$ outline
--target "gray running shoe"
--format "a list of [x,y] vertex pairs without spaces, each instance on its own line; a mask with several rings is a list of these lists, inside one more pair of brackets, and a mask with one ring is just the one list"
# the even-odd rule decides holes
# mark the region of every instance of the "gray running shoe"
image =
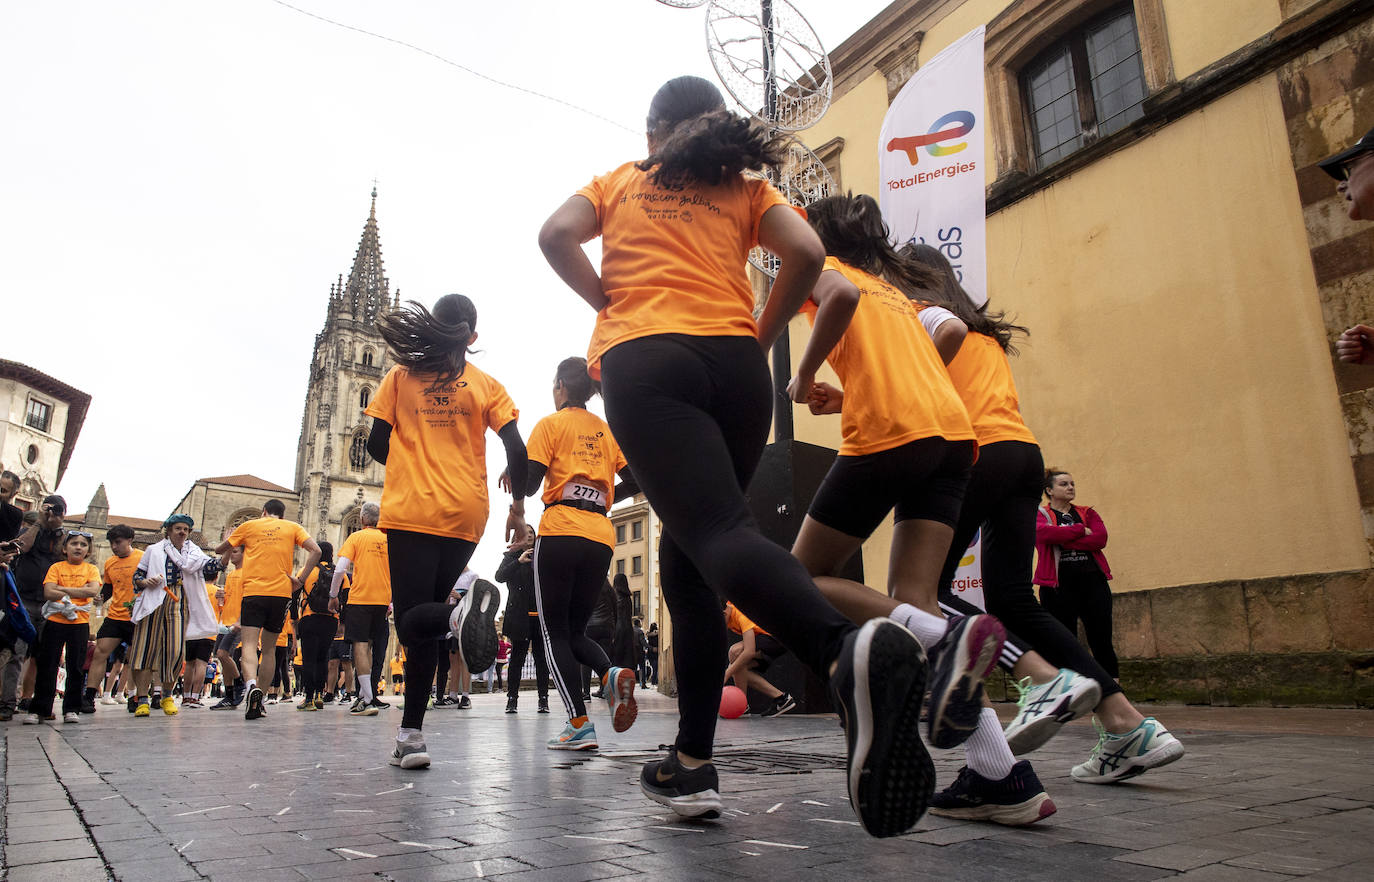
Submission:
[[392,755],[389,759],[389,764],[406,769],[416,769],[427,768],[431,762],[422,734],[415,733],[403,738],[397,738]]
[[1015,684],[1019,693],[1017,714],[1009,723],[1003,733],[1013,754],[1018,756],[1041,747],[1053,737],[1064,724],[1081,715],[1091,713],[1101,699],[1101,688],[1098,682],[1062,667],[1050,682],[1034,686],[1028,677]]

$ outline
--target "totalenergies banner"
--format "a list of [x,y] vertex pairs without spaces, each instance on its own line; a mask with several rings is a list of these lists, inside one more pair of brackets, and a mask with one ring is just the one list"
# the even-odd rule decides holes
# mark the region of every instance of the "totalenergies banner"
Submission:
[[884,121],[879,142],[881,192],[879,202],[897,248],[910,242],[923,242],[942,250],[959,275],[964,288],[979,304],[986,301],[984,126],[979,117],[984,108],[984,28],[980,26],[939,53],[915,73],[894,99]]
[[952,593],[981,609],[986,609],[981,572],[981,528],[975,535],[961,559],[952,581]]

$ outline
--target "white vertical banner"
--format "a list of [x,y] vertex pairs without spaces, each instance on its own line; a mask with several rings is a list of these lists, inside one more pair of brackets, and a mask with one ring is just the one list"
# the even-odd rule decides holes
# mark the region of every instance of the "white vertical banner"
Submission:
[[980,119],[985,107],[984,51],[984,26],[979,26],[939,53],[916,72],[895,97],[884,120],[879,141],[880,206],[896,246],[921,241],[939,249],[953,265],[966,291],[978,303],[986,302],[985,170],[984,127]]
[[962,557],[954,575],[952,583],[952,593],[981,609],[986,609],[981,572],[981,528],[975,535]]

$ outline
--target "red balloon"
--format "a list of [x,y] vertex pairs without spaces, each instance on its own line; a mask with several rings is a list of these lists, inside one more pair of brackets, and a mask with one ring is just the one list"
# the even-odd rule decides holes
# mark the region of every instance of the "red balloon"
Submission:
[[722,691],[719,712],[720,717],[727,719],[735,719],[746,713],[749,707],[747,696],[742,690],[733,685],[726,685]]

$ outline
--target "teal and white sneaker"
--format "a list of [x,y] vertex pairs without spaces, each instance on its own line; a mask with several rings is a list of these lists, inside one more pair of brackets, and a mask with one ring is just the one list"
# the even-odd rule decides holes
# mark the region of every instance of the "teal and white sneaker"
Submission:
[[1062,725],[1081,715],[1090,713],[1101,700],[1101,686],[1095,681],[1070,670],[1061,668],[1050,682],[1034,686],[1028,677],[1014,684],[1018,690],[1018,712],[1004,730],[1004,735],[1013,754],[1018,756],[1035,750],[1047,743],[1059,730]]
[[562,732],[556,737],[547,742],[548,748],[554,750],[581,750],[594,749],[598,747],[594,725],[589,719],[584,725],[579,728],[573,726],[571,720],[566,724]]
[[1071,775],[1074,781],[1096,784],[1113,783],[1137,776],[1151,769],[1171,763],[1182,757],[1185,752],[1182,744],[1176,739],[1154,717],[1146,717],[1137,727],[1124,734],[1108,733],[1095,718],[1094,723],[1099,735],[1099,742],[1085,762],[1072,768]]

